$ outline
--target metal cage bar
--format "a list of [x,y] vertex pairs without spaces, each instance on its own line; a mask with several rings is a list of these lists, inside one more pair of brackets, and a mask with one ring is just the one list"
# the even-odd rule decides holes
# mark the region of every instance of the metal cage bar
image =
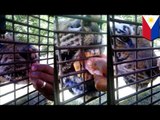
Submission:
[[[43,64],[47,64],[53,66],[54,55],[54,51],[53,44],[54,46],[53,28],[53,24],[54,24],[52,16],[44,15],[5,15],[4,19],[5,21],[5,27],[4,31],[6,31],[6,33],[12,33],[15,37],[16,35],[16,41],[13,36],[13,41],[9,41],[3,40],[5,38],[0,38],[0,44],[5,45],[9,45],[13,46],[13,51],[8,51],[0,52],[0,56],[3,55],[9,56],[10,55],[14,55],[14,61],[8,63],[2,62],[1,61],[0,66],[14,66],[14,70],[13,71],[1,72],[0,75],[0,81],[3,76],[6,76],[12,74],[17,74],[17,72],[24,71],[28,71],[28,73],[30,68],[29,64],[32,62],[35,62],[36,60],[17,61],[17,55],[22,55],[26,54],[26,56],[29,56],[30,52],[26,51],[17,51],[17,46],[27,46],[31,45],[38,49],[38,52],[39,56],[38,61]],[[48,104],[48,100],[36,90],[33,87],[31,83],[29,83],[29,79],[28,76],[24,76],[24,77],[18,80],[14,79],[16,81],[10,81],[0,82],[0,104],[5,105],[43,105]],[[15,67],[19,65],[24,65],[27,67],[21,70],[17,70]],[[23,85],[19,83],[26,81],[24,80],[28,81]]]
[[[86,60],[90,57],[87,58],[82,56],[83,57],[73,59],[69,59],[63,60],[61,56],[61,51],[66,50],[80,50],[84,55],[84,51],[88,49],[98,49],[104,47],[106,47],[106,45],[83,45],[83,40],[85,35],[105,35],[108,33],[106,32],[92,32],[76,31],[60,30],[58,24],[59,26],[59,19],[64,18],[62,19],[70,18],[68,19],[79,20],[84,20],[89,21],[96,22],[100,24],[106,24],[106,20],[96,20],[92,19],[79,15],[64,15],[62,16],[55,16],[56,20],[56,30],[54,30],[55,34],[56,34],[57,44],[55,44],[55,54],[57,50],[57,54],[58,53],[57,57],[59,57],[59,60],[54,62],[56,74],[55,73],[55,78],[58,78],[59,82],[60,83],[56,82],[56,85],[55,94],[56,104],[66,105],[71,104],[78,104],[73,102],[80,100],[78,99],[82,99],[82,102],[78,103],[80,105],[85,105],[89,104],[95,100],[97,99],[99,102],[96,104],[106,104],[106,101],[103,99],[102,101],[102,97],[103,97],[107,94],[99,92],[99,94],[97,97],[93,97],[89,99],[86,98],[86,95],[90,92],[83,89],[82,93],[77,95],[73,95],[73,97],[66,99],[65,97],[66,93],[67,95],[66,90],[70,90],[80,86],[84,86],[87,84],[91,84],[89,83],[93,81],[93,79],[89,79],[87,80],[83,79],[81,82],[76,84],[69,87],[64,87],[62,82],[64,78],[69,77],[71,77],[75,75],[82,75],[83,78],[84,76],[84,74],[88,71],[80,67],[80,71],[74,71],[66,73],[64,73],[60,70],[62,70],[62,65],[67,64],[69,64],[75,62],[81,62],[81,60],[83,64],[82,65],[84,68],[84,60]],[[61,43],[59,35],[61,34],[67,34],[80,35],[82,36],[81,46],[60,46]],[[60,98],[56,98],[59,93]],[[82,22],[82,30],[84,26]],[[100,55],[93,55],[98,57]],[[55,56],[54,58],[56,58],[56,53]],[[57,87],[56,86],[60,86],[59,88]],[[59,70],[59,74],[57,73]],[[60,89],[59,90],[59,91],[56,90]],[[105,99],[107,98],[106,96]]]
[[[145,42],[145,40],[142,35],[137,32],[139,26],[142,26],[142,22],[138,22],[138,17],[142,17],[142,15],[130,15],[130,19],[132,16],[132,21],[118,18],[116,15],[111,15],[109,21],[108,25],[113,24],[112,27],[112,33],[109,37],[113,40],[112,43],[112,49],[114,54],[113,56],[115,59],[113,66],[115,66],[114,75],[115,83],[115,88],[112,88],[112,94],[116,95],[109,103],[109,104],[113,103],[117,105],[125,104],[128,105],[143,105],[141,104],[150,105],[159,104],[159,100],[160,99],[156,98],[159,94],[159,84],[157,83],[154,84],[154,80],[158,82],[159,78],[159,72],[155,73],[156,72],[154,71],[158,69],[158,66],[153,63],[156,59],[158,62],[158,60],[160,56],[159,55],[155,55],[156,50],[160,49],[158,48],[160,47],[155,46],[155,42],[159,42],[159,40],[158,39],[152,42],[150,46],[141,47],[138,42],[139,41],[143,42],[143,39]],[[119,29],[120,28],[115,28],[115,23],[122,24],[120,25],[125,24],[133,26],[135,26],[135,35],[131,35],[125,34],[127,35],[121,35],[115,34],[115,29]],[[117,38],[121,39],[125,38],[123,37],[134,39],[135,44],[135,48],[120,48],[116,47]],[[135,55],[135,59],[128,59],[123,61],[117,61],[117,56],[118,52],[122,53],[123,52],[127,52]],[[117,66],[121,65],[125,65],[126,64],[135,64],[135,70],[130,71],[122,73],[118,72],[117,74],[118,69]],[[124,85],[119,85],[119,84],[122,80],[120,79],[125,77],[131,76],[131,75],[135,77],[135,81]],[[151,66],[147,68],[143,68],[139,69],[138,63],[148,61],[146,60],[151,61]],[[128,94],[126,96],[124,91],[124,95],[122,95],[122,91],[124,88],[124,90],[132,86],[135,85],[135,87],[136,87],[134,92],[126,93]],[[147,52],[143,54],[151,53],[151,55],[149,56],[140,58],[138,55],[141,51],[145,51]],[[148,83],[148,81],[150,81],[147,87],[145,88],[139,89],[138,86],[139,85],[146,82]],[[144,72],[148,71],[149,76],[147,77],[141,78],[139,81],[140,74],[144,73]],[[119,97],[120,93],[123,97]],[[111,31],[111,27],[110,26],[110,30],[109,33]],[[144,44],[146,43],[142,43],[140,44]],[[113,93],[116,92],[116,94]]]

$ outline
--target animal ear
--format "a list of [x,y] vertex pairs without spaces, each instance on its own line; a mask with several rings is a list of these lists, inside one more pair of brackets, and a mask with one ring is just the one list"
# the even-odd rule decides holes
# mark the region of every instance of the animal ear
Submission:
[[[131,26],[133,29],[133,34],[131,35],[142,35],[142,26],[131,25]],[[137,30],[137,31],[136,32],[136,30]]]
[[[97,23],[95,22],[101,19],[100,15],[86,15],[85,17],[89,19],[91,19],[95,21],[94,23]],[[91,26],[91,25],[93,22],[94,21],[84,20],[83,21],[83,25],[86,26]]]
[[15,40],[16,42],[16,38],[14,34],[14,37],[12,33],[6,33],[5,36],[5,41],[11,41]]
[[2,41],[13,41],[13,39],[12,35],[8,34],[10,33],[5,33],[7,34],[4,34],[3,38],[0,39],[1,43],[0,41],[0,48],[1,48],[6,44],[8,44]]

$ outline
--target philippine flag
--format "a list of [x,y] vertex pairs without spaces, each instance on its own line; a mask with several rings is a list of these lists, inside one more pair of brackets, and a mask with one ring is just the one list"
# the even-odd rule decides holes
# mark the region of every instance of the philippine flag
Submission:
[[143,37],[151,41],[152,41],[157,38],[159,37],[159,15],[144,15],[146,16],[142,16],[142,33]]

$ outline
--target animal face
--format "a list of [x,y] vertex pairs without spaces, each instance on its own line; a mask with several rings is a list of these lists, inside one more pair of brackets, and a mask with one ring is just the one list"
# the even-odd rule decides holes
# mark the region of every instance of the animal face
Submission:
[[[59,21],[58,28],[58,30],[66,31],[71,32],[84,32],[81,34],[79,33],[59,33],[59,42],[58,44],[58,39],[55,40],[55,44],[59,46],[70,46],[70,47],[74,46],[91,45],[95,45],[102,44],[102,36],[97,34],[83,34],[85,32],[100,32],[100,29],[97,23],[92,22],[88,22],[80,20],[61,20],[63,21]],[[61,49],[61,54],[62,60],[68,60],[73,59],[78,56],[75,55],[79,52],[78,49],[63,49],[62,51]],[[67,73],[72,71],[74,70],[72,61],[71,63],[66,63],[62,65],[62,71],[63,73]],[[58,55],[57,56],[58,58]]]
[[[21,43],[17,40],[16,39],[14,43],[13,40],[13,36],[9,34],[5,35],[5,38],[1,38],[0,41],[1,41],[0,46],[0,76],[9,81],[13,81],[15,82],[23,78],[23,77],[27,77],[29,68],[30,67],[32,63],[37,62],[38,58],[37,49],[31,45]],[[11,43],[8,43],[9,42]]]
[[[142,81],[143,79],[143,82],[140,82],[138,86],[139,86],[139,88],[145,87],[149,84],[151,75],[151,70],[146,70],[151,68],[157,65],[157,59],[153,59],[153,62],[151,58],[152,57],[156,56],[155,52],[154,54],[154,51],[152,55],[152,50],[142,50],[138,51],[135,49],[139,48],[151,48],[151,42],[143,38],[140,37],[136,39],[131,36],[137,35],[141,35],[142,30],[141,27],[137,27],[137,34],[135,30],[136,30],[135,26],[130,25],[121,23],[116,23],[114,28],[111,30],[115,30],[113,31],[111,31],[117,35],[121,35],[116,37],[112,39],[114,44],[113,45],[114,48],[117,49],[134,49],[133,51],[120,51],[116,52],[115,56],[115,60],[118,62],[131,61],[135,61],[135,62],[130,62],[122,63],[117,65],[118,69],[118,73],[121,74],[130,73],[135,72],[139,70],[144,70],[146,71],[139,72],[136,74],[131,74],[124,76],[126,84],[131,83],[138,81]],[[159,71],[157,67],[156,69],[152,69],[152,75],[158,74]],[[137,61],[135,60],[142,59],[146,59],[144,58],[150,58],[150,59],[141,61]]]
[[[63,47],[67,46],[71,47],[86,46],[89,48],[90,45],[101,45],[102,43],[102,35],[96,34],[91,34],[93,32],[100,32],[100,29],[97,23],[92,22],[83,20],[61,20],[63,21],[59,21],[58,28],[58,30],[63,31],[69,31],[66,33],[59,33],[59,43],[57,38],[54,43],[58,46],[62,46]],[[87,91],[87,92],[92,91],[92,92],[96,90],[94,86],[93,76],[88,72],[80,74],[74,75],[73,75],[66,77],[63,78],[63,86],[65,87],[69,87],[69,91],[75,94],[81,94]],[[61,59],[62,61],[74,59],[78,59],[88,56],[84,54],[89,52],[90,54],[90,49],[84,49],[83,54],[80,49],[64,49],[62,50],[61,51]],[[84,70],[84,63],[81,61],[72,61],[74,62],[70,62],[62,64],[62,73],[65,74],[66,74],[77,71]],[[58,57],[58,52],[57,54],[57,61],[60,60],[60,57]],[[88,33],[91,32],[90,34],[86,34],[87,33]],[[99,53],[100,55],[100,51],[99,49]],[[68,32],[72,32],[73,33],[70,33]],[[97,53],[98,54],[96,51],[95,54]],[[85,82],[85,83],[82,82],[86,81]],[[72,86],[77,86],[75,87]]]

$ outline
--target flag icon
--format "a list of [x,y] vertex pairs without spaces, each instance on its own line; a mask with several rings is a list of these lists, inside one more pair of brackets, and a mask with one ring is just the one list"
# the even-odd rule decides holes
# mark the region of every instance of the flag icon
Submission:
[[143,37],[151,41],[152,41],[157,38],[159,37],[159,15],[144,15],[146,16],[142,16],[142,33]]

